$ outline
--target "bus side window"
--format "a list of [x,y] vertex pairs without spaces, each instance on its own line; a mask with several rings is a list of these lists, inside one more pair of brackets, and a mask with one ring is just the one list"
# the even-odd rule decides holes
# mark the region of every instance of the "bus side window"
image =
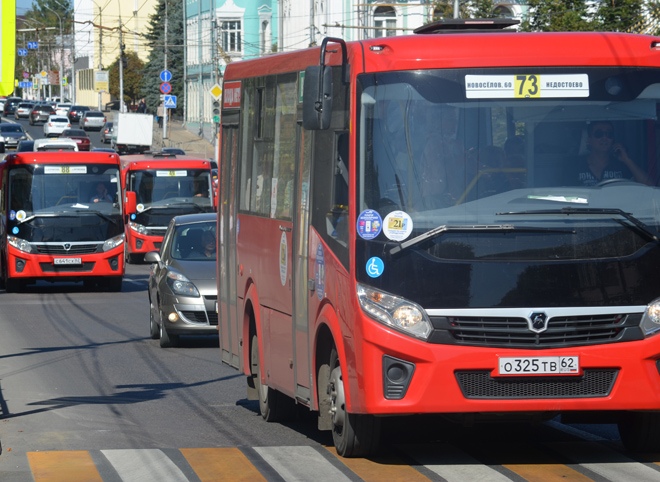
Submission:
[[349,167],[348,132],[337,133],[335,145],[334,168],[332,209],[329,214],[330,222],[329,228],[330,232],[329,234],[346,246],[348,242],[348,201]]

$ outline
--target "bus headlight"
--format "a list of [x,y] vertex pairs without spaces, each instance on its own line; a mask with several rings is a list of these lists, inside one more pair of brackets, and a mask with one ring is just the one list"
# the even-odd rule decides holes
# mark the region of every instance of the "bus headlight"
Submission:
[[640,326],[645,336],[649,336],[657,333],[660,329],[660,298],[653,301],[648,305],[644,314],[641,321]]
[[144,226],[140,224],[133,222],[129,222],[129,225],[131,229],[139,233],[139,234],[146,235],[147,233],[147,228]]
[[33,251],[31,244],[27,241],[23,239],[13,236],[7,236],[7,242],[12,246],[18,249],[23,252],[28,253],[32,253]]
[[172,270],[169,270],[167,274],[167,279],[166,281],[171,290],[178,295],[190,297],[199,297],[200,295],[196,287],[187,277],[182,274]]
[[358,299],[361,307],[365,313],[375,320],[412,336],[426,340],[431,332],[432,328],[431,324],[424,310],[418,305],[403,298],[392,295],[358,283],[357,288]]
[[103,251],[106,252],[119,246],[124,242],[124,234],[121,234],[105,241],[103,245]]

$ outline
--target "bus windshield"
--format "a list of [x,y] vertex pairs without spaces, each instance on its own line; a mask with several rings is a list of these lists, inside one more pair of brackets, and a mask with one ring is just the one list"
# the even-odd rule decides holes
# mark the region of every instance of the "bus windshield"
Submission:
[[[483,268],[483,281],[497,283],[496,271],[505,263],[518,262],[521,271],[552,261],[569,263],[597,259],[613,260],[635,256],[658,245],[660,218],[657,160],[660,156],[658,112],[660,103],[660,70],[645,68],[533,68],[534,76],[521,69],[463,69],[366,74],[359,77],[358,168],[357,214],[376,211],[382,222],[382,236],[357,236],[368,256],[388,252],[390,264],[376,283],[396,293],[401,286],[411,298],[430,305],[481,306],[518,303],[496,290],[462,289],[469,295],[451,299],[450,288],[423,277],[423,272],[436,273],[456,262],[468,264],[472,281]],[[397,267],[416,274],[417,278],[406,285]],[[357,270],[362,281],[374,283],[361,268]],[[529,300],[525,303],[553,304],[557,300]],[[388,223],[387,214],[406,225]],[[419,260],[420,266],[411,265],[412,258]],[[418,289],[421,282],[428,289]]]
[[103,241],[123,233],[123,227],[118,190],[119,171],[116,165],[91,164],[61,165],[40,165],[15,167],[9,173],[9,233],[31,242],[90,241]]
[[210,170],[179,168],[181,169],[143,170],[132,172],[129,179],[129,190],[135,191],[138,205],[138,212],[153,208],[171,207],[176,205],[194,203],[202,207],[210,207],[212,203],[211,196]]

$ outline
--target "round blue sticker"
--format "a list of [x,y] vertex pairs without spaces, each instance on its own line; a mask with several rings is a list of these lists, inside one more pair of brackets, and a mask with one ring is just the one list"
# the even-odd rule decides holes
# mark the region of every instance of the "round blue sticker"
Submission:
[[319,245],[316,254],[315,270],[316,286],[315,288],[318,299],[321,300],[324,296],[325,272],[324,252],[323,247],[320,243]]
[[131,221],[132,220],[136,219],[136,215],[135,214],[131,214],[130,219],[131,217]]
[[14,228],[13,226],[12,233],[15,235],[19,233],[19,229],[16,225]]
[[15,220],[16,216],[16,211],[12,210],[11,210],[9,214],[10,220]]
[[371,257],[367,262],[366,267],[366,271],[369,276],[373,278],[376,278],[381,276],[384,270],[384,264],[382,260],[378,257]]
[[381,233],[382,227],[382,219],[378,212],[370,209],[364,211],[358,216],[357,223],[357,231],[360,237],[364,239],[369,240],[376,238]]

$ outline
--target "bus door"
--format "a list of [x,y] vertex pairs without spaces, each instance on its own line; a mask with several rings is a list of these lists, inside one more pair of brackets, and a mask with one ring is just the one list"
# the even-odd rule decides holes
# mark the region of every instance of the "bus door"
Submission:
[[238,124],[223,125],[222,135],[223,145],[220,182],[219,205],[218,209],[220,220],[218,227],[218,258],[217,269],[218,291],[218,308],[221,352],[223,362],[241,370],[242,357],[240,341],[241,335],[237,304],[236,227],[236,180],[238,161]]

